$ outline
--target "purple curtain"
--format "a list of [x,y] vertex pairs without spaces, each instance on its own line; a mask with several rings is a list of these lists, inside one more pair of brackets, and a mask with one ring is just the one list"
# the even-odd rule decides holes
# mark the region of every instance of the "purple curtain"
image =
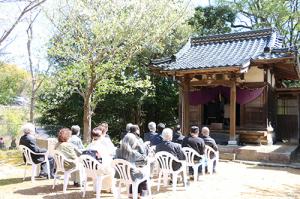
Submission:
[[[190,92],[189,95],[190,105],[194,105],[205,104],[217,98],[219,94],[220,94],[226,98],[226,99],[230,100],[230,89],[229,87],[217,86],[219,87],[209,88],[202,88],[201,90],[195,91]],[[236,100],[238,104],[246,104],[254,100],[255,99],[259,96],[260,96],[264,89],[264,87],[260,88],[252,89],[244,89],[237,87],[237,95]]]

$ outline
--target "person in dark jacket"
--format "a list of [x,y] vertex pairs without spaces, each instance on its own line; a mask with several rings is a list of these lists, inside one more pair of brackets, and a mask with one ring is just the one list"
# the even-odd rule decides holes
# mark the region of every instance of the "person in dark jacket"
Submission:
[[218,151],[218,147],[214,139],[210,137],[210,131],[208,127],[203,127],[201,132],[202,136],[201,136],[205,143],[207,145],[211,147],[216,151]]
[[[48,150],[44,148],[40,148],[36,143],[35,134],[35,127],[33,124],[29,123],[26,124],[22,126],[22,132],[25,134],[20,138],[19,145],[23,145],[27,147],[35,153],[46,153],[47,151]],[[45,160],[45,156],[43,155],[37,155],[31,154],[32,161],[37,164],[42,162]],[[49,156],[48,157],[50,168],[50,177],[53,178],[54,176],[54,161],[53,157]],[[42,177],[47,177],[47,167],[46,163],[42,163],[41,166],[41,170],[39,176]]]
[[181,132],[181,128],[180,125],[177,125],[174,130],[173,135],[172,141],[179,144],[182,144],[183,140],[185,137],[186,136],[183,136]]
[[192,148],[196,151],[201,155],[203,155],[205,151],[205,143],[203,139],[199,137],[199,128],[196,126],[192,126],[190,130],[190,135],[184,138],[182,143],[182,147],[188,147]]
[[[205,145],[207,145],[211,147],[216,151],[218,151],[218,147],[214,139],[210,137],[210,131],[208,127],[203,127],[201,131],[202,137],[205,143]],[[213,166],[213,171],[215,174],[216,161],[214,161]],[[212,158],[211,156],[213,156],[211,153],[210,156]]]
[[[157,145],[156,146],[156,152],[163,151],[169,152],[180,160],[186,160],[185,155],[180,144],[172,142],[172,136],[173,134],[172,129],[168,128],[165,128],[162,133],[162,135],[163,141]],[[179,162],[173,162],[172,164],[173,170],[177,170],[183,165]]]
[[149,122],[148,125],[149,132],[145,133],[144,136],[144,142],[149,141],[155,136],[157,135],[156,130],[156,126],[155,122]]

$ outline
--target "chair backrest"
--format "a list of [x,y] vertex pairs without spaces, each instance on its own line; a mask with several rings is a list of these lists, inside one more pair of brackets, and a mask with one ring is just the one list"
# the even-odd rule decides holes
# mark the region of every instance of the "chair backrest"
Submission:
[[54,155],[55,147],[58,142],[59,141],[55,138],[50,138],[46,139],[48,140],[48,151],[51,156],[53,156]]
[[204,157],[204,156],[199,154],[197,151],[192,148],[188,147],[183,147],[182,150],[183,150],[186,157],[186,161],[188,165],[188,166],[196,164],[195,163],[195,157],[197,157],[201,159],[205,158]]
[[168,152],[164,151],[160,151],[155,154],[155,158],[159,163],[159,165],[162,171],[165,172],[170,173],[174,171],[172,167],[173,160],[174,161],[179,162],[178,158],[175,157],[175,156]]
[[103,170],[103,165],[97,160],[93,157],[89,155],[81,155],[80,157],[80,161],[85,169],[87,177],[93,177],[101,175],[101,171]]
[[60,151],[54,150],[54,154],[53,156],[56,166],[56,171],[58,171],[65,172],[64,163],[65,159],[66,159],[65,157]]
[[112,162],[112,164],[119,177],[120,180],[124,181],[128,184],[132,184],[133,181],[131,177],[130,170],[135,168],[131,165],[131,163],[125,160],[121,159],[114,159]]
[[23,145],[19,145],[19,147],[23,154],[25,158],[26,163],[33,164],[34,164],[33,160],[32,159],[31,154],[33,154],[33,151],[31,150],[27,147]]
[[218,159],[219,157],[218,158],[219,154],[218,151],[216,151],[211,147],[207,145],[205,145],[205,155],[208,160]]

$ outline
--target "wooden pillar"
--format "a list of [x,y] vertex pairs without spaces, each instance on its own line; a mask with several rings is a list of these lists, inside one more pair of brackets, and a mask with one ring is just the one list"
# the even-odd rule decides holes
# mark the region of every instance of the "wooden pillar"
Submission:
[[228,143],[228,144],[232,145],[236,145],[237,144],[236,137],[236,83],[235,78],[232,83],[232,85],[230,91],[230,137]]
[[183,135],[188,135],[189,131],[190,116],[189,99],[190,82],[190,78],[186,76],[185,76],[182,83],[182,92],[183,96],[182,101],[182,126],[182,131]]

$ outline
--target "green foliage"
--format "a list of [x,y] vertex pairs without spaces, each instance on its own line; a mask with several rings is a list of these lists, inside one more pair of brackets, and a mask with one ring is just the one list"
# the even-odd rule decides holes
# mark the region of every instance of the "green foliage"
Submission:
[[238,0],[234,1],[228,0],[219,0],[219,5],[227,5],[237,12],[240,19],[237,23],[235,27],[245,28],[250,29],[256,29],[269,27],[273,27],[277,28],[284,38],[285,46],[291,46],[299,44],[300,34],[300,24],[299,20],[300,14],[300,7],[299,0]]
[[0,135],[3,136],[7,135],[12,137],[13,138],[17,137],[19,134],[21,126],[27,119],[28,115],[28,111],[26,109],[9,107],[8,107],[5,106],[0,108],[1,112],[0,117],[0,123],[1,121],[2,125],[0,125]]
[[0,93],[0,104],[2,104],[6,105],[11,103],[14,99],[14,98],[22,93],[26,87],[28,79],[28,73],[24,70],[14,65],[2,64],[0,64]]
[[195,13],[193,17],[190,19],[188,23],[194,28],[195,34],[196,32],[199,36],[215,34],[219,34],[231,32],[231,26],[234,22],[236,17],[236,13],[228,6],[218,6],[216,7],[210,6],[206,7],[198,7],[195,9]]
[[74,93],[78,93],[83,98],[84,136],[86,141],[88,137],[90,118],[98,103],[103,101],[106,96],[114,92],[123,94],[136,93],[136,90],[142,90],[143,93],[147,93],[147,89],[151,89],[150,77],[139,67],[145,65],[153,53],[159,54],[164,51],[164,47],[178,43],[180,39],[176,40],[165,39],[174,33],[177,28],[181,31],[181,27],[187,27],[184,23],[189,16],[189,9],[184,1],[178,0],[162,0],[158,2],[154,1],[142,0],[117,1],[103,0],[91,1],[81,0],[79,1],[67,1],[61,9],[57,20],[52,20],[59,22],[56,27],[58,31],[56,35],[51,39],[48,54],[51,61],[57,65],[57,85],[62,88],[58,88],[58,96],[63,95],[69,96]]

